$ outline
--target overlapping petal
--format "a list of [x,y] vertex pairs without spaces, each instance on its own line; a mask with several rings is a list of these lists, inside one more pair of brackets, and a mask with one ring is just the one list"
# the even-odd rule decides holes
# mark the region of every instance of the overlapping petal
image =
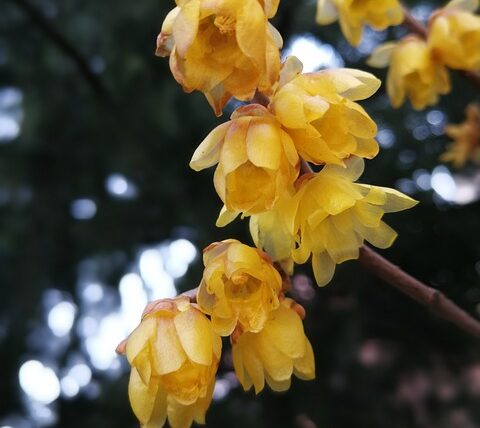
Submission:
[[132,367],[129,385],[129,397],[133,410],[143,427],[156,428],[163,426],[167,419],[173,428],[188,428],[193,422],[204,423],[206,412],[212,397],[214,383],[221,352],[221,339],[213,330],[210,321],[185,297],[160,301],[149,307],[139,327],[129,336],[126,347],[127,358]]
[[258,332],[263,328],[270,312],[278,307],[279,303],[278,297],[282,287],[282,281],[279,273],[273,266],[267,255],[261,251],[243,244],[235,240],[228,240],[208,246],[204,252],[205,271],[197,293],[197,300],[200,307],[205,313],[211,316],[212,324],[215,331],[222,336],[229,336],[237,326],[244,331]]
[[244,389],[248,390],[253,386],[257,394],[264,388],[265,382],[275,391],[283,391],[289,388],[292,373],[305,380],[312,380],[315,376],[315,365],[313,351],[310,343],[305,335],[301,319],[291,306],[295,303],[290,299],[284,299],[276,310],[271,313],[263,329],[257,333],[248,332],[242,334],[234,340],[232,347],[234,367],[238,378]]
[[198,90],[203,92],[217,115],[221,115],[222,108],[232,96],[242,100],[250,100],[257,89],[268,95],[279,78],[281,37],[268,21],[275,14],[278,7],[278,0],[245,0],[241,1],[221,0],[186,0],[178,3],[177,7],[167,15],[157,42],[157,56],[170,56],[170,68],[175,78],[187,92]]

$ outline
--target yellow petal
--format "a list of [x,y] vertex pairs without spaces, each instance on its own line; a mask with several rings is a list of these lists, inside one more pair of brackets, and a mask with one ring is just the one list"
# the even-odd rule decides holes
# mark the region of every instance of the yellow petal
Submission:
[[222,208],[216,221],[216,226],[219,227],[223,227],[229,224],[237,218],[240,213],[236,212],[228,211],[225,205]]
[[157,428],[161,427],[165,424],[167,416],[167,393],[165,389],[159,384],[159,388],[157,392],[156,398],[151,416],[149,422],[142,426],[142,428]]
[[273,342],[271,342],[267,336],[261,333],[255,338],[256,349],[261,360],[262,361],[266,371],[274,380],[281,381],[288,379],[291,377],[293,370],[293,363],[292,359],[288,357],[277,349]]
[[304,356],[294,361],[294,374],[299,378],[303,380],[310,380],[315,378],[315,361],[313,349],[311,344],[309,340],[305,336],[305,351]]
[[294,359],[303,356],[305,352],[305,345],[302,321],[296,312],[281,305],[271,316],[262,333],[267,337],[269,342],[274,344],[277,349],[287,356]]
[[144,384],[135,367],[132,367],[129,381],[128,392],[132,409],[138,420],[144,425],[149,421],[154,407],[158,387],[158,383],[152,383],[148,386]]
[[157,333],[156,339],[152,345],[153,349],[153,355],[155,371],[159,375],[167,374],[178,370],[186,359],[186,356],[182,346],[178,338],[173,319],[158,318]]
[[478,0],[451,0],[445,7],[445,9],[461,9],[472,13],[476,11],[480,6],[480,1]]
[[335,262],[331,258],[325,250],[324,252],[320,253],[312,253],[312,266],[316,282],[318,286],[322,287],[326,285],[330,282],[333,277],[335,270]]
[[194,405],[184,405],[178,402],[172,397],[168,397],[167,411],[168,413],[168,420],[171,428],[190,428],[193,422],[194,417],[195,413],[195,409]]
[[291,378],[289,377],[290,378],[284,380],[278,381],[274,379],[266,373],[265,374],[266,382],[274,392],[282,392],[286,391],[290,388],[291,382]]
[[195,309],[191,308],[175,316],[174,321],[175,326],[178,337],[183,348],[189,359],[194,362],[208,366],[212,363],[212,347],[213,347],[210,322],[205,316]]
[[155,337],[157,321],[154,317],[146,317],[140,324],[131,334],[128,339],[126,349],[126,355],[129,362],[132,363],[138,354],[145,348],[147,344],[150,339]]
[[195,151],[190,162],[190,167],[196,171],[198,171],[212,166],[219,162],[221,144],[231,123],[227,122],[215,128],[204,140]]
[[338,13],[334,3],[332,0],[317,0],[316,22],[321,25],[326,25],[330,24],[334,22],[338,19]]
[[386,199],[383,209],[387,212],[396,212],[408,209],[413,207],[419,203],[410,197],[394,189],[382,187],[378,188],[384,192],[385,191]]
[[280,165],[281,148],[279,129],[274,126],[273,124],[252,120],[250,124],[246,138],[246,147],[249,160],[256,166],[268,168],[276,171]]
[[361,228],[361,233],[364,238],[370,243],[376,247],[384,249],[390,247],[393,243],[397,237],[397,233],[389,226],[385,222],[380,222],[380,226],[373,228],[369,228],[365,227]]
[[388,42],[390,43],[385,43],[378,46],[367,60],[367,64],[372,67],[379,68],[383,68],[387,67],[390,62],[393,53],[395,48],[396,48],[397,44],[396,42]]
[[173,34],[175,41],[177,52],[183,57],[193,42],[197,34],[199,21],[200,7],[200,0],[191,0],[183,5],[175,20],[173,27]]

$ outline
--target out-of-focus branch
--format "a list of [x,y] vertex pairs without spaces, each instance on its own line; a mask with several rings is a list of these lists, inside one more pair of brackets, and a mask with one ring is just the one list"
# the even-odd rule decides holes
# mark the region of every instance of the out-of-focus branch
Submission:
[[[410,11],[407,7],[403,6],[404,12],[404,18],[403,25],[409,30],[413,33],[425,39],[427,38],[428,34],[428,28],[423,24],[415,18],[413,16]],[[469,80],[473,85],[480,89],[480,73],[472,71],[465,71],[459,70],[458,73],[462,76]]]
[[430,287],[413,277],[389,261],[367,246],[363,246],[360,250],[359,262],[374,275],[382,279],[403,293],[432,310],[436,315],[449,321],[466,332],[476,337],[480,337],[480,322],[475,319],[449,299],[441,292]]
[[100,79],[91,69],[87,61],[70,41],[58,30],[50,23],[43,13],[27,0],[10,0],[27,14],[34,25],[36,25],[57,47],[61,51],[72,60],[78,70],[97,96],[105,97],[106,93],[105,87]]

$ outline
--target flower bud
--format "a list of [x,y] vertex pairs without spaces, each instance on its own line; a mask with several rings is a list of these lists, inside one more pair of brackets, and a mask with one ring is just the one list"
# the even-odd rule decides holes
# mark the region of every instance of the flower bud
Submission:
[[243,244],[236,240],[232,239],[212,244],[204,250],[204,260],[205,268],[202,280],[197,293],[197,301],[201,309],[207,314],[211,316],[212,325],[215,332],[223,336],[229,336],[237,326],[244,332],[258,332],[263,328],[270,312],[278,307],[279,303],[278,297],[282,288],[282,280],[280,274],[273,266],[268,256],[262,251]]
[[129,337],[126,344],[126,356],[132,368],[129,385],[129,396],[133,411],[144,428],[160,428],[168,420],[172,428],[187,428],[194,422],[205,423],[205,414],[211,401],[217,368],[221,354],[221,339],[212,329],[210,321],[185,296],[158,301],[148,306],[140,324]]
[[245,390],[249,390],[253,384],[256,394],[263,390],[265,382],[275,391],[284,391],[289,388],[292,374],[303,380],[312,380],[315,376],[315,361],[312,347],[304,332],[302,321],[295,307],[295,302],[290,299],[284,299],[276,310],[270,313],[268,320],[263,329],[257,333],[245,333],[241,334],[233,340],[232,349],[234,366],[237,377]]

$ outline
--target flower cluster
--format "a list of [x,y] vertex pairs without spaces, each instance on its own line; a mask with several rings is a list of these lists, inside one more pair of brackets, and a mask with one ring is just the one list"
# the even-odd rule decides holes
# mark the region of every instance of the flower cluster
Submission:
[[447,147],[447,151],[439,158],[445,162],[450,162],[457,168],[462,167],[469,160],[480,165],[480,105],[471,103],[466,107],[466,119],[462,124],[456,125],[450,124],[446,126],[445,131],[446,135],[453,139],[453,142]]
[[434,12],[429,19],[427,36],[424,38],[417,35],[409,35],[398,42],[390,42],[380,45],[373,53],[368,62],[372,67],[385,67],[389,65],[387,80],[387,91],[394,107],[401,106],[407,96],[417,111],[437,103],[440,96],[450,92],[450,79],[447,67],[457,70],[472,71],[480,70],[480,17],[473,13],[479,8],[479,0],[466,1],[462,0],[452,0],[445,7]]
[[[289,389],[292,375],[307,381],[315,377],[315,354],[303,328],[305,309],[286,295],[295,263],[306,263],[311,257],[314,275],[319,286],[327,285],[338,263],[357,258],[364,240],[380,248],[390,247],[397,235],[383,220],[383,214],[411,208],[416,202],[396,190],[357,183],[364,169],[364,159],[371,159],[378,154],[377,125],[358,102],[374,95],[381,82],[369,73],[350,69],[335,69],[303,74],[301,62],[292,56],[280,64],[281,37],[267,20],[275,15],[280,0],[176,0],[177,6],[166,17],[157,41],[157,55],[170,57],[170,68],[175,78],[187,92],[202,91],[218,116],[231,97],[253,102],[235,109],[229,120],[212,130],[193,154],[190,165],[196,171],[215,166],[214,186],[223,204],[216,224],[223,227],[239,216],[250,218],[250,230],[256,249],[231,238],[209,245],[203,253],[204,271],[193,303],[185,296],[153,302],[147,308],[139,326],[117,350],[126,355],[132,367],[129,390],[133,410],[144,428],[159,428],[168,420],[172,428],[188,428],[193,422],[204,423],[221,357],[222,336],[230,338],[234,371],[245,391],[253,388],[257,394],[267,385],[276,392]],[[393,0],[374,11],[370,2],[332,0],[319,3],[325,11],[337,14],[353,40],[358,40],[364,23],[381,28],[401,19],[401,11]],[[363,5],[372,9],[366,14]],[[356,11],[349,15],[349,7]]]

